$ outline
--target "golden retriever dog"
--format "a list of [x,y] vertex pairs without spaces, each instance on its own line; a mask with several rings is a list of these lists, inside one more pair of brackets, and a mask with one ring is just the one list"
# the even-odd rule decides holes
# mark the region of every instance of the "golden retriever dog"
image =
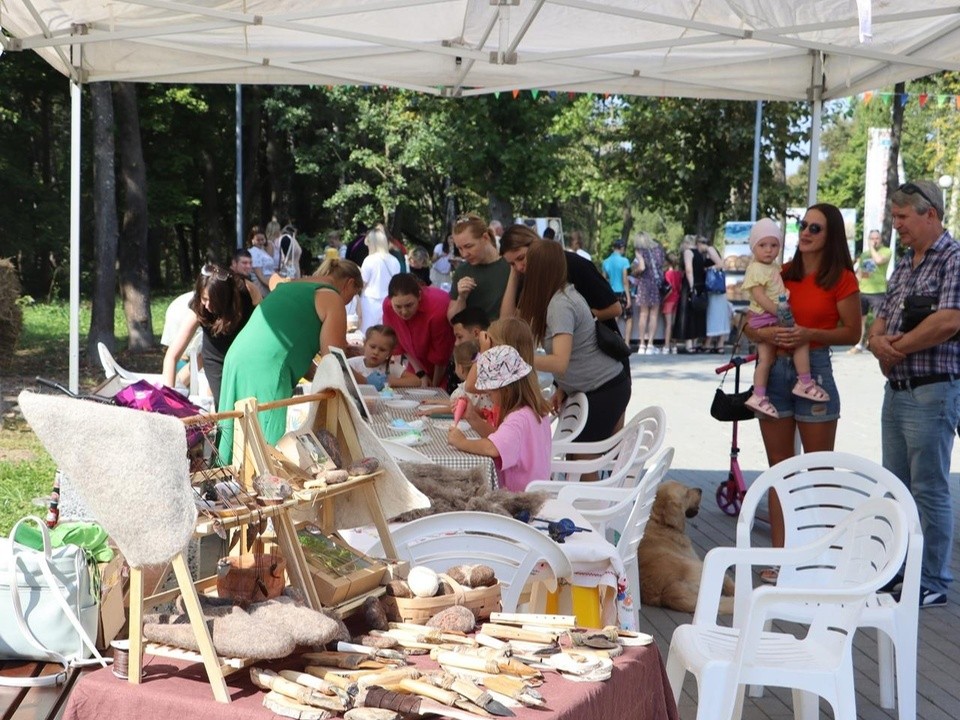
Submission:
[[[665,481],[658,488],[649,520],[638,548],[641,596],[643,605],[657,606],[690,613],[695,611],[699,590],[703,563],[685,532],[685,519],[694,517],[699,513],[702,491],[674,481]],[[730,577],[725,576],[720,604],[720,613],[732,614],[734,585]]]

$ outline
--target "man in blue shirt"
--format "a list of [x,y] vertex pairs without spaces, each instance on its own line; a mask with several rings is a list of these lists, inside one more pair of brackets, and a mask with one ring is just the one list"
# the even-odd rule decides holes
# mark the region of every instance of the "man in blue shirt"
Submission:
[[875,355],[887,380],[881,417],[883,465],[899,477],[911,491],[917,503],[924,540],[919,607],[945,606],[948,586],[952,579],[950,570],[954,523],[949,482],[950,461],[954,434],[960,418],[960,245],[943,229],[943,201],[940,188],[931,180],[903,184],[891,197],[892,221],[906,252],[889,281],[887,293],[869,335],[869,350]]
[[623,310],[619,324],[623,333],[623,323],[630,311],[630,300],[628,275],[631,264],[629,260],[624,257],[625,240],[619,239],[614,242],[612,252],[602,263],[602,271],[604,276],[610,284],[612,290],[621,304]]

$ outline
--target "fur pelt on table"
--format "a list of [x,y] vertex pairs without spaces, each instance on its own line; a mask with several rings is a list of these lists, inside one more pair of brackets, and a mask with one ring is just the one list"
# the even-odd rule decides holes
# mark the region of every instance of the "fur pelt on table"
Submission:
[[[221,656],[269,659],[285,657],[291,654],[298,645],[320,647],[334,640],[349,640],[349,633],[338,616],[330,611],[314,611],[285,596],[251,605],[245,609],[216,598],[209,598],[201,595],[198,599],[215,648]],[[199,646],[182,603],[178,602],[180,613],[171,615],[149,615],[144,618],[144,636],[147,640],[192,650],[199,651]]]
[[460,470],[433,464],[399,463],[400,468],[411,483],[432,501],[430,507],[406,512],[394,517],[395,522],[408,522],[428,515],[456,511],[475,511],[488,512],[513,517],[525,509],[532,516],[537,514],[547,499],[546,493],[532,492],[515,492],[499,489],[491,489],[483,469]]
[[22,391],[18,399],[23,415],[60,470],[68,476],[95,521],[107,531],[132,567],[165,563],[185,549],[194,531],[197,513],[189,480],[185,427],[178,418],[70,398]]

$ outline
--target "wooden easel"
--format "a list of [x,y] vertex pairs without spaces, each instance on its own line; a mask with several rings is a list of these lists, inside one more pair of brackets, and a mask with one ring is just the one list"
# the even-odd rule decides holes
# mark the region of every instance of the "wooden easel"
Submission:
[[[241,658],[222,658],[218,656],[203,616],[198,593],[216,585],[216,577],[193,581],[182,551],[170,561],[176,580],[176,588],[144,597],[143,570],[139,567],[131,567],[129,629],[130,650],[128,680],[133,685],[141,682],[144,653],[203,663],[216,702],[230,703],[225,676],[250,664],[249,660]],[[215,521],[204,517],[198,521],[195,534],[201,537],[214,533],[216,521],[225,529],[235,529],[241,533],[240,549],[248,549],[245,536],[247,524],[271,517],[276,531],[277,541],[286,562],[291,584],[303,591],[309,607],[318,610],[322,607],[289,511],[304,505],[320,503],[320,523],[325,532],[335,530],[335,499],[347,493],[359,492],[378,530],[385,551],[391,559],[397,556],[374,484],[381,472],[352,478],[343,483],[317,489],[286,502]],[[185,423],[210,422],[231,418],[235,420],[234,459],[239,458],[239,476],[249,489],[257,473],[278,471],[262,434],[257,417],[258,412],[306,402],[326,403],[322,413],[319,408],[314,418],[337,437],[345,451],[345,464],[363,457],[351,416],[340,393],[333,390],[261,405],[253,398],[238,401],[235,411],[184,419]],[[144,610],[173,600],[179,594],[182,598],[200,652],[145,643],[142,631]]]

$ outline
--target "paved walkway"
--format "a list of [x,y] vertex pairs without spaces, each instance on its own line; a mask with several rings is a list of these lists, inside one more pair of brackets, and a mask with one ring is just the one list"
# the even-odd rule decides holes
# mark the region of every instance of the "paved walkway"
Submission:
[[[670,477],[705,490],[700,515],[688,523],[688,532],[702,554],[714,546],[734,544],[735,519],[722,514],[713,499],[717,485],[727,477],[732,426],[711,419],[709,407],[719,380],[713,369],[727,361],[724,355],[645,355],[632,358],[634,385],[628,416],[647,405],[658,404],[666,410],[668,425],[665,444],[677,450]],[[918,717],[922,720],[945,720],[957,717],[960,695],[956,679],[960,674],[960,593],[951,589],[948,607],[921,611],[918,668]],[[842,401],[842,416],[839,422],[836,449],[881,461],[879,418],[884,381],[871,354],[848,355],[843,348],[834,354],[834,370]],[[871,630],[858,633],[854,649],[859,718],[897,718],[896,711],[880,710],[877,684],[875,635]],[[748,483],[767,467],[757,422],[740,423],[740,462]],[[747,720],[793,718],[789,691],[769,688],[762,699],[747,699],[743,717]],[[691,615],[655,608],[642,608],[641,627],[654,635],[665,658],[674,627],[690,620]],[[680,705],[681,720],[692,720],[696,714],[696,687],[689,675]],[[960,442],[955,446],[952,469],[960,469]],[[741,390],[751,385],[751,370],[745,370]],[[954,551],[954,575],[960,577],[959,552]],[[826,705],[822,702],[821,717],[831,717]],[[724,387],[733,391],[732,371]],[[956,487],[956,474],[951,485]]]

